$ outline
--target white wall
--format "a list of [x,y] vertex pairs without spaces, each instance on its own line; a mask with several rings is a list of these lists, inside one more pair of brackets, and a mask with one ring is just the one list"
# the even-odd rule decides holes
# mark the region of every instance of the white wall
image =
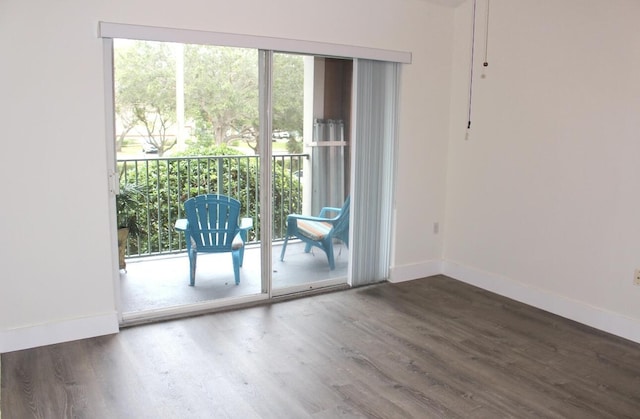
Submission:
[[[332,0],[321,3],[295,0],[256,1],[187,0],[178,4],[165,0],[109,1],[79,0],[63,2],[4,0],[0,4],[0,124],[3,137],[0,170],[3,181],[0,226],[4,238],[0,258],[0,352],[117,331],[113,276],[116,264],[107,183],[102,44],[96,35],[98,21],[103,21],[272,36],[410,51],[414,60],[403,71],[395,246],[392,280],[401,281],[440,272],[640,342],[640,287],[632,285],[633,270],[640,267],[640,169],[636,159],[640,152],[640,31],[640,3],[634,0],[492,0],[489,63],[485,79],[477,66],[471,136],[465,141],[471,1],[454,10],[423,0]],[[482,12],[487,0],[480,0],[478,63],[483,60]],[[441,222],[440,234],[433,234],[433,222]]]
[[[400,130],[399,159],[397,167],[396,197],[397,201],[395,257],[391,274],[391,281],[396,282],[437,274],[441,272],[443,238],[446,233],[442,227],[444,219],[445,183],[447,144],[449,133],[449,118],[452,63],[453,57],[452,52],[453,26],[449,17],[453,9],[445,9],[436,13],[430,11],[417,19],[415,25],[399,29],[413,39],[413,65],[403,67],[400,112]],[[434,222],[439,224],[438,234],[434,232]]]
[[484,53],[484,29],[486,0],[478,0],[478,42],[471,136],[465,141],[471,12],[471,1],[456,10],[454,90],[448,168],[444,273],[640,342],[640,287],[632,284],[634,269],[640,268],[640,143],[640,2],[632,0],[497,0],[491,1],[489,55],[486,78],[481,78]]
[[445,157],[448,126],[453,10],[429,2],[413,0],[330,0],[325,2],[292,0],[259,1],[187,0],[178,3],[166,0],[70,0],[66,2],[6,0],[0,1],[0,93],[1,132],[0,177],[3,181],[0,229],[4,238],[0,260],[3,271],[0,281],[0,352],[117,331],[113,281],[116,263],[107,179],[102,43],[96,36],[99,21],[263,35],[413,52],[414,64],[407,66],[403,76],[399,183],[397,195],[397,231],[394,275],[398,280],[416,278],[432,269],[432,261],[439,262],[442,251],[441,235],[433,235],[431,222],[444,218]]

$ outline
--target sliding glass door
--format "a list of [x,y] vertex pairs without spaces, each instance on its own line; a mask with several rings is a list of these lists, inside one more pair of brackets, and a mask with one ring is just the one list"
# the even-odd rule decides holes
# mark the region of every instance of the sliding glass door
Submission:
[[[259,217],[262,161],[260,127],[260,61],[257,49],[116,39],[114,43],[114,91],[116,168],[120,193],[117,198],[119,224],[127,221],[131,227],[128,236],[121,236],[120,243],[124,259],[119,265],[122,309],[124,313],[156,312],[187,305],[236,303],[239,299],[264,294],[260,233],[262,228]],[[210,253],[198,248],[197,258],[187,257],[191,241],[177,225],[186,219],[185,202],[194,197],[208,194],[224,195],[240,203],[239,221],[249,227],[243,230],[244,249],[238,285],[235,280],[232,252]],[[126,192],[135,192],[125,199]],[[120,203],[133,204],[125,208]]]
[[349,192],[349,172],[350,152],[348,134],[351,116],[351,97],[352,61],[294,54],[273,53],[272,105],[273,205],[273,274],[273,295],[280,295],[347,283],[349,252],[349,212],[343,209]]
[[[166,29],[101,23],[101,32],[105,40],[106,96],[114,101],[108,112],[114,127],[108,127],[113,147],[113,192],[135,191],[128,214],[137,226],[121,241],[123,258],[117,284],[124,324],[248,303],[283,295],[329,287],[365,284],[385,280],[389,271],[399,65],[380,61],[278,52],[257,47],[266,39],[226,35],[219,37],[237,46],[216,46],[218,34],[197,32],[195,44],[152,41],[190,34]],[[239,221],[244,225],[241,244],[243,256],[237,285],[231,254],[199,252],[195,269],[187,254],[193,244],[185,231],[185,201],[206,194],[224,195],[240,203]],[[306,43],[305,48],[331,50],[329,45]],[[366,55],[376,51],[353,49]],[[121,197],[114,200],[120,209]]]

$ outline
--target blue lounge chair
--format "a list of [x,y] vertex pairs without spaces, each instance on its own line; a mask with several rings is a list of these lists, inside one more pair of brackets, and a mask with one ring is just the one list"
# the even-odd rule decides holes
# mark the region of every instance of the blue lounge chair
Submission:
[[[333,248],[334,239],[338,239],[344,243],[348,248],[349,242],[349,211],[350,199],[348,196],[341,208],[327,207],[322,208],[318,216],[306,216],[298,214],[291,214],[287,216],[287,231],[281,253],[281,261],[284,261],[287,244],[290,237],[295,237],[306,243],[305,252],[308,253],[312,247],[318,247],[326,253],[331,271],[335,268],[335,264]],[[332,217],[327,216],[334,213]]]
[[225,195],[205,194],[188,199],[184,204],[186,219],[177,220],[175,226],[176,230],[184,232],[190,263],[190,285],[194,287],[195,281],[197,253],[218,253],[231,252],[232,258],[236,286],[240,283],[240,274],[239,270],[243,263],[244,245],[247,239],[247,231],[252,227],[251,219],[244,219],[243,225],[239,225],[240,202]]

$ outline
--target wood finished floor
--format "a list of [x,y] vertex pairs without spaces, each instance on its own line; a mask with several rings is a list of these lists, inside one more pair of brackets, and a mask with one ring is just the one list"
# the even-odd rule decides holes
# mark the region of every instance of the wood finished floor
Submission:
[[640,346],[442,276],[398,284],[383,284],[263,306],[125,329],[120,334],[2,354],[1,418],[330,418],[368,417],[377,418],[640,418]]

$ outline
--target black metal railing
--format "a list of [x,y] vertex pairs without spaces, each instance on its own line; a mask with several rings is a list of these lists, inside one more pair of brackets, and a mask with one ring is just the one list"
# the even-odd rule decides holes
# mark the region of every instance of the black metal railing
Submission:
[[[120,185],[133,184],[139,186],[141,191],[136,217],[140,227],[140,234],[127,238],[126,256],[141,256],[171,253],[185,250],[184,236],[173,228],[175,221],[183,216],[183,202],[190,197],[207,193],[218,193],[230,196],[241,202],[241,217],[252,217],[254,227],[248,238],[248,242],[258,242],[261,226],[259,217],[260,209],[259,193],[260,189],[260,156],[235,155],[231,156],[202,156],[117,160],[120,177]],[[288,154],[272,156],[273,203],[273,240],[283,239],[286,229],[286,218],[288,214],[302,212],[302,189],[301,178],[303,161],[310,156],[306,154]]]

